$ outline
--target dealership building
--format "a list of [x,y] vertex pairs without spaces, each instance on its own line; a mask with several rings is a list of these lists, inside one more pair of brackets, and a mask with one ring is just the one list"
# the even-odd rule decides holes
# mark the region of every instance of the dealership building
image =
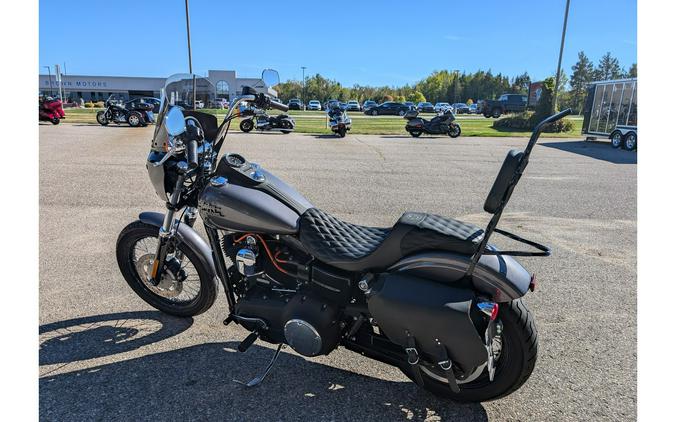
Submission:
[[[124,100],[141,97],[160,97],[160,93],[165,83],[166,78],[143,77],[103,76],[69,75],[61,75],[61,86],[64,98],[77,102],[81,97],[86,101],[102,101],[113,95]],[[276,96],[276,91],[264,85],[263,81],[259,78],[243,78],[237,77],[235,71],[219,70],[209,70],[207,78],[215,86],[216,97],[228,99],[232,96],[239,95],[243,86],[254,86],[261,91],[265,89],[271,95]],[[39,74],[39,95],[58,95],[59,85],[54,74]]]

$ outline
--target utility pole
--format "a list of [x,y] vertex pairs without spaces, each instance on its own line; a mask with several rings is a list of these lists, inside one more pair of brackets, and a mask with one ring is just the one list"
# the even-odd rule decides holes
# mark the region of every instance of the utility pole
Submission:
[[570,0],[566,0],[566,5],[564,19],[560,48],[556,75],[555,84],[552,103],[553,109],[551,112],[554,113],[556,109],[557,105],[557,100],[559,85],[561,69],[561,64],[564,47],[566,32]]
[[50,94],[51,95],[53,95],[52,87],[51,76],[51,71],[50,66],[42,66],[48,69],[49,80]]
[[[185,0],[185,11],[186,19],[187,35],[188,53],[189,69],[189,73],[192,74],[192,64],[191,47],[190,32],[190,28],[189,7],[188,0]],[[193,106],[193,110],[196,110],[196,78],[193,74],[192,78],[193,80],[193,100],[192,102]]]
[[302,65],[301,70],[302,68],[303,81],[302,94],[302,98],[303,108],[307,109],[306,108],[305,97],[305,71],[306,67]]

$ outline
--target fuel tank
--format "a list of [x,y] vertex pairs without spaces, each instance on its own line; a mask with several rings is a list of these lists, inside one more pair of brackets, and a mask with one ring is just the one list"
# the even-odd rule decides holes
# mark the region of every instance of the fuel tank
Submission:
[[[199,198],[198,205],[200,214],[205,224],[222,230],[274,234],[296,234],[299,226],[299,214],[295,211],[274,197],[263,191],[226,182],[222,185],[211,183],[204,189]],[[221,177],[218,182],[227,180]]]

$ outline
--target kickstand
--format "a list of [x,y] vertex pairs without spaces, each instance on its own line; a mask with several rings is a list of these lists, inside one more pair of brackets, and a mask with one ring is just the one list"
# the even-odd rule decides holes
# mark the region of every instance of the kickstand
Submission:
[[262,374],[257,376],[246,383],[235,379],[232,380],[239,384],[243,385],[247,387],[254,387],[262,383],[271,370],[277,359],[284,344],[279,344],[279,345],[271,360]]

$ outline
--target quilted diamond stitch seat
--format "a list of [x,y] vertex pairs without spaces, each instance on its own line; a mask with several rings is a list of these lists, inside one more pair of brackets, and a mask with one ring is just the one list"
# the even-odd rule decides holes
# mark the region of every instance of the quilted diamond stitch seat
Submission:
[[453,219],[432,214],[409,212],[405,213],[392,228],[366,227],[342,221],[319,209],[311,208],[301,215],[299,235],[301,240],[311,254],[320,260],[336,267],[352,271],[379,270],[385,269],[403,257],[425,249],[442,250],[470,255],[476,251],[483,237],[483,230],[476,226]]

